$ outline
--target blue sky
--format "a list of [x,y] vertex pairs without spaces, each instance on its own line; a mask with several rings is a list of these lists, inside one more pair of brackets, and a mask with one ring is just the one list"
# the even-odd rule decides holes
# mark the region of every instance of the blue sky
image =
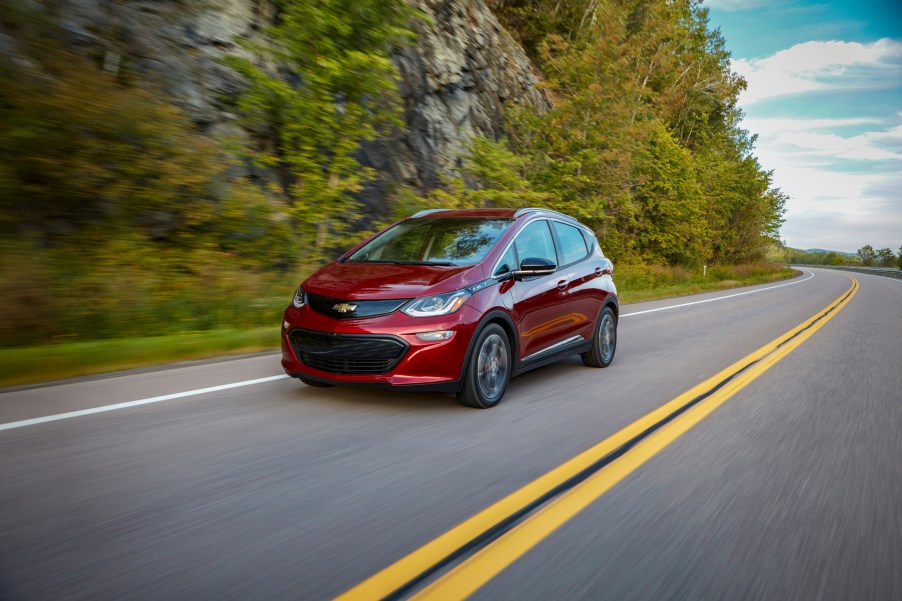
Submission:
[[710,9],[710,26],[720,28],[733,57],[733,69],[747,78],[748,88],[739,99],[745,114],[744,127],[758,136],[755,152],[765,169],[774,171],[774,183],[790,196],[782,236],[792,248],[821,248],[852,252],[866,244],[898,250],[902,242],[902,0],[864,0],[856,2],[823,2],[795,0],[704,0],[703,5]]

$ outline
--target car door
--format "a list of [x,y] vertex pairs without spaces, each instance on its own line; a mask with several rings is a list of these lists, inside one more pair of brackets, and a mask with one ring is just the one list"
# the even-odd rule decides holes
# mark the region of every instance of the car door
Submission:
[[[514,300],[513,312],[517,320],[520,357],[521,361],[537,358],[545,351],[564,341],[572,323],[569,299],[566,288],[566,281],[558,271],[549,275],[524,277],[515,283],[511,290]],[[549,221],[542,219],[530,222],[517,235],[512,246],[515,252],[517,264],[528,258],[544,258],[558,263]]]
[[579,335],[586,339],[591,338],[595,320],[599,314],[606,295],[601,272],[595,262],[591,261],[589,244],[582,232],[575,226],[558,221],[551,221],[562,268],[559,273],[567,280],[567,290],[571,311],[571,321],[567,334]]

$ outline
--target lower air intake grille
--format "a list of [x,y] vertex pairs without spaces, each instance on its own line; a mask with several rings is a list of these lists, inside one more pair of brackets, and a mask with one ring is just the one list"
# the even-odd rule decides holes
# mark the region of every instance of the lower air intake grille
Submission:
[[353,335],[335,334],[296,329],[289,332],[289,341],[298,358],[306,365],[330,373],[345,375],[360,375],[385,373],[394,367],[402,358],[409,345],[402,340],[391,336],[369,335]]

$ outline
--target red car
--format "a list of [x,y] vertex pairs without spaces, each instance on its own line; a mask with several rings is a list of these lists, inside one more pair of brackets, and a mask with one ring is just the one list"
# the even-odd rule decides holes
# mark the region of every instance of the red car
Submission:
[[614,358],[619,309],[611,262],[604,256],[592,231],[569,216],[542,208],[519,209],[425,210],[392,225],[325,266],[303,282],[285,311],[281,336],[284,371],[311,386],[374,385],[399,389],[453,392],[462,404],[486,409],[499,403],[512,376],[570,355],[580,354],[586,366],[607,367]]

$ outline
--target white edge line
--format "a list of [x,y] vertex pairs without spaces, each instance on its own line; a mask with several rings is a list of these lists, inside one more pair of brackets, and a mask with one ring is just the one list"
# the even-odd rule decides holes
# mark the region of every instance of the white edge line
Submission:
[[[268,382],[289,377],[284,374],[267,377],[170,394],[70,412],[19,421],[0,424],[0,431],[25,427],[44,423],[100,413],[198,395]],[[806,281],[814,277],[814,272],[808,272],[808,278],[765,288],[742,292],[720,297],[624,314],[620,317],[631,316],[661,311],[698,304],[716,301],[792,285]]]
[[638,315],[667,310],[693,305],[717,301],[744,295],[756,293],[796,284],[804,282],[814,277],[814,273],[809,271],[807,277],[803,279],[764,288],[741,292],[719,297],[657,308],[630,313],[623,314],[619,317],[624,317]]
[[278,375],[187,391],[114,404],[42,417],[0,424],[0,430],[7,430],[88,415],[159,402],[247,386],[268,382],[289,377],[284,374]]

